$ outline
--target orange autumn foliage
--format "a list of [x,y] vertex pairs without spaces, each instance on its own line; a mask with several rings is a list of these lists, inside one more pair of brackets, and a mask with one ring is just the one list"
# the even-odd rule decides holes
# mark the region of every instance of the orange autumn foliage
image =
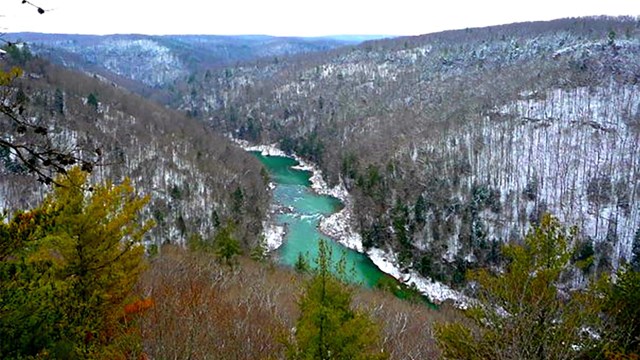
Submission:
[[142,299],[126,305],[124,307],[125,314],[130,315],[136,314],[140,314],[153,307],[155,303],[154,303],[153,299],[149,298],[145,298],[147,299]]

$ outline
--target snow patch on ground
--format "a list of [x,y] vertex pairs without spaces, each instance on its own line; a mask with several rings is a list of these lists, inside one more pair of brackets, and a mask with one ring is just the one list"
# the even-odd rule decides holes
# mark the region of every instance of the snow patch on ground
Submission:
[[284,226],[282,226],[272,223],[265,222],[263,225],[264,233],[265,238],[268,251],[272,251],[275,250],[281,246],[284,240],[286,234],[286,230]]
[[360,234],[356,232],[351,225],[352,207],[348,204],[339,212],[335,213],[328,217],[323,218],[320,222],[319,227],[320,231],[334,239],[335,239],[344,246],[359,252],[363,254],[364,250]]
[[377,267],[382,271],[397,279],[407,285],[411,285],[413,283],[420,292],[428,297],[433,303],[440,303],[446,300],[452,300],[457,307],[464,309],[468,307],[471,302],[469,298],[458,292],[443,284],[424,277],[414,270],[410,270],[403,273],[397,263],[395,255],[393,253],[377,248],[373,248],[366,252],[368,256]]
[[285,152],[278,148],[276,144],[264,145],[251,145],[248,141],[235,138],[229,135],[229,139],[236,144],[246,151],[255,151],[259,152],[264,156],[275,156],[292,157],[285,153]]

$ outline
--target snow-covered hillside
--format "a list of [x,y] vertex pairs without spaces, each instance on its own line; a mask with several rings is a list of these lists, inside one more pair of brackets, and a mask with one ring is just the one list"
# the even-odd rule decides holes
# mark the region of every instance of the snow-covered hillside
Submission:
[[507,25],[369,42],[349,49],[259,66],[242,66],[204,76],[193,91],[183,91],[181,109],[200,114],[218,128],[255,142],[278,143],[283,150],[291,151],[318,164],[331,186],[342,184],[354,198],[352,224],[362,233],[364,245],[398,254],[402,265],[446,281],[459,281],[467,266],[498,264],[501,242],[521,239],[544,211],[553,213],[567,226],[577,226],[581,244],[591,244],[596,252],[595,270],[609,271],[630,254],[631,241],[640,224],[638,205],[638,117],[640,78],[640,47],[637,19],[601,17]]
[[[95,157],[95,153],[103,154],[92,171],[91,180],[120,182],[126,177],[130,178],[137,191],[150,197],[150,203],[145,209],[145,217],[154,220],[156,224],[146,240],[156,243],[184,243],[193,235],[208,241],[220,225],[232,220],[238,224],[237,236],[248,246],[255,246],[262,229],[261,224],[268,203],[268,193],[257,161],[226,139],[211,132],[205,125],[132,94],[80,74],[48,65],[39,76],[29,76],[19,80],[17,85],[25,87],[30,104],[26,111],[30,119],[37,123],[47,124],[51,139],[62,149],[80,149],[87,157]],[[33,208],[39,203],[47,189],[33,177],[13,171],[4,165],[9,158],[2,156],[0,162],[0,209],[8,211]],[[88,103],[86,96],[91,93],[99,100],[96,107]]]
[[[640,224],[640,158],[638,150],[640,143],[640,87],[633,85],[622,85],[612,82],[606,87],[563,89],[551,89],[541,94],[523,93],[521,99],[500,107],[479,121],[468,124],[458,131],[435,141],[420,144],[412,148],[410,156],[423,165],[426,177],[438,172],[447,177],[454,177],[458,167],[465,167],[459,184],[450,198],[461,203],[473,202],[473,189],[480,189],[497,193],[492,203],[481,207],[478,223],[483,225],[484,238],[504,240],[523,236],[530,221],[544,211],[554,213],[566,226],[576,225],[582,235],[598,243],[607,243],[612,246],[612,258],[616,267],[618,257],[628,258],[631,250],[631,241]],[[448,241],[449,253],[461,248],[461,222],[456,222]],[[428,248],[432,235],[427,234],[418,246]],[[433,159],[450,159],[442,163]]]

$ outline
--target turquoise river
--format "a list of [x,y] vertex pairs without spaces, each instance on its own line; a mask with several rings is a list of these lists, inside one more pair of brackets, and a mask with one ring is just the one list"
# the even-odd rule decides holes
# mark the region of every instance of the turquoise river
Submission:
[[330,196],[318,195],[311,188],[311,172],[292,168],[299,163],[291,158],[279,156],[264,156],[256,152],[252,152],[266,167],[275,186],[273,193],[275,205],[279,208],[288,210],[277,213],[276,222],[287,230],[283,244],[277,251],[279,262],[289,266],[294,266],[300,253],[314,260],[317,256],[319,239],[324,238],[332,250],[334,261],[338,261],[341,256],[345,257],[348,278],[355,283],[360,283],[368,287],[374,287],[384,275],[368,257],[344,246],[322,234],[318,229],[318,224],[322,218],[341,210],[343,205],[340,200]]

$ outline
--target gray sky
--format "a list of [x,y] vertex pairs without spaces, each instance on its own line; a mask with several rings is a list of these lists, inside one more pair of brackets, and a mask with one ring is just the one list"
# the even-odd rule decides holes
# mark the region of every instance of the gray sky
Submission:
[[200,0],[108,0],[102,1],[80,0],[30,0],[47,11],[44,15],[39,15],[33,7],[21,4],[21,0],[1,0],[2,4],[0,22],[0,31],[9,32],[28,31],[54,33],[105,34],[122,33],[165,34],[263,34],[283,36],[312,36],[346,34],[414,35],[446,30],[518,22],[593,15],[640,15],[640,0],[425,0],[421,1],[407,0],[378,1],[374,0],[219,0],[208,1]]

